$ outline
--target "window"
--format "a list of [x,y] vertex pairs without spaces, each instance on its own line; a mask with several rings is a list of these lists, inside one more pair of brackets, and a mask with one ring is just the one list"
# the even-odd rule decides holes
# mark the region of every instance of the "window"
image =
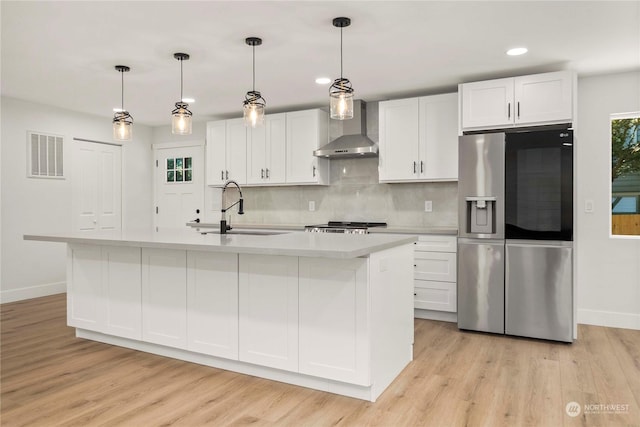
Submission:
[[640,236],[640,111],[635,113],[617,114],[611,116],[611,231],[612,235]]
[[31,132],[27,132],[28,158],[28,176],[40,178],[64,178],[64,172],[63,137],[54,135]]
[[166,183],[181,183],[188,182],[192,181],[192,157],[186,157],[182,158],[166,158]]

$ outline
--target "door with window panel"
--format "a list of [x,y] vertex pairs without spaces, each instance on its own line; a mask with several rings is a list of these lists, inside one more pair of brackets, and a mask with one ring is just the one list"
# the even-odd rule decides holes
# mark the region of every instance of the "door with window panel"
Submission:
[[155,225],[156,231],[185,227],[186,223],[202,217],[204,200],[204,184],[203,145],[194,145],[194,146],[155,148],[156,176],[155,180],[156,186]]

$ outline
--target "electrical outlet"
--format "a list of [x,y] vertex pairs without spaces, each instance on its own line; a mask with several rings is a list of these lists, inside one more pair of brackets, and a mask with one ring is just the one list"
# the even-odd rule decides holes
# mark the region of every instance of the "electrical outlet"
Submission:
[[315,210],[315,201],[309,201],[309,203],[308,208],[310,212],[316,211]]
[[430,201],[425,201],[425,203],[424,208],[425,212],[432,212],[433,208],[432,203],[432,201],[428,200]]

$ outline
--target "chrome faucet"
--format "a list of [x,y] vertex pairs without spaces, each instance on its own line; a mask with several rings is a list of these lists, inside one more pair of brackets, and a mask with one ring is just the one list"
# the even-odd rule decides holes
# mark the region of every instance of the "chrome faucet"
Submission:
[[[226,234],[228,230],[231,230],[231,226],[227,225],[226,216],[226,211],[234,206],[238,203],[238,215],[244,215],[243,204],[243,199],[242,192],[241,188],[237,182],[233,180],[228,180],[224,185],[222,189],[221,208],[220,234]],[[229,206],[225,208],[225,192],[227,188],[231,184],[235,185],[238,189],[239,193],[239,200]]]

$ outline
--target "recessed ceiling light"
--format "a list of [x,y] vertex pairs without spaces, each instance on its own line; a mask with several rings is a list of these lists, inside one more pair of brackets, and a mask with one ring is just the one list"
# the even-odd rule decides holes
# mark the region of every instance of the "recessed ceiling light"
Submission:
[[318,84],[324,85],[325,84],[329,84],[331,81],[331,79],[327,77],[318,77],[320,78],[316,78],[315,82]]
[[510,56],[517,56],[522,55],[528,52],[528,49],[524,47],[517,47],[515,48],[510,49],[505,53]]
[[182,102],[189,103],[193,103],[196,101],[192,98],[182,98]]

